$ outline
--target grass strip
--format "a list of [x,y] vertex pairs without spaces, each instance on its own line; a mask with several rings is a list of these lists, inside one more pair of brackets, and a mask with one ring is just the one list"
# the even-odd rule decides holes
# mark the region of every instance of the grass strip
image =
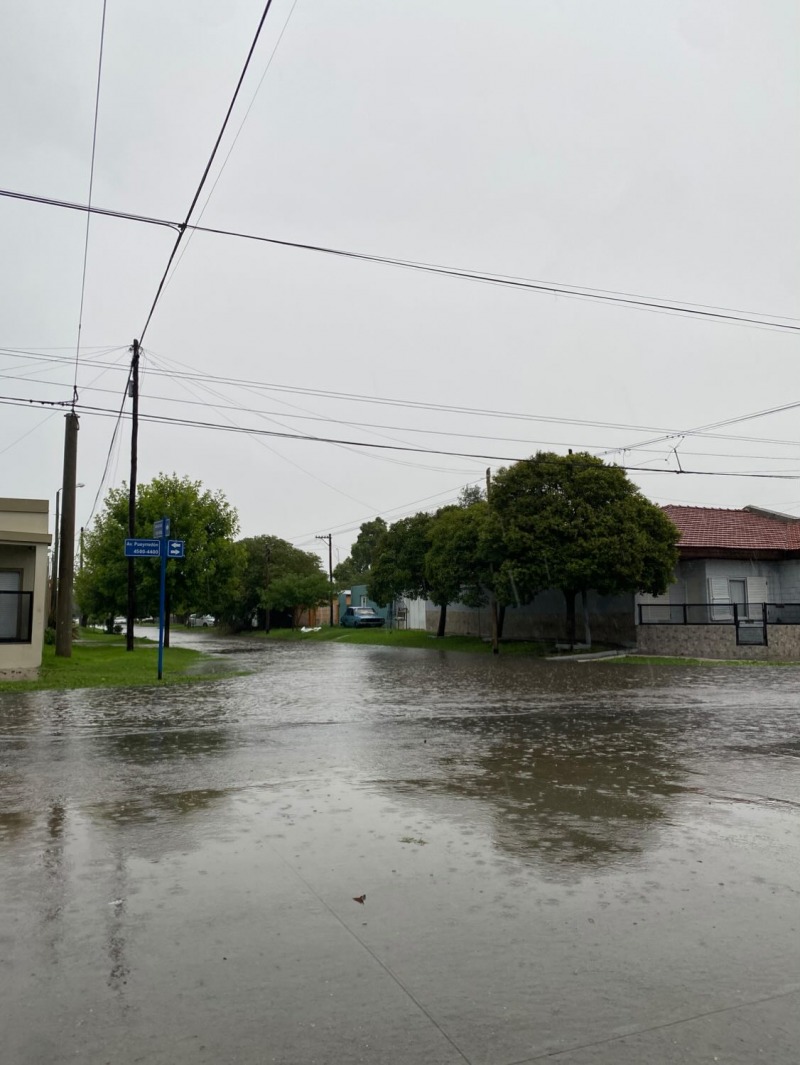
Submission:
[[183,647],[164,648],[164,676],[162,681],[157,681],[157,645],[153,641],[137,638],[135,650],[127,653],[124,637],[112,636],[92,630],[83,630],[73,643],[72,654],[70,658],[56,657],[54,645],[45,645],[39,676],[36,680],[0,680],[0,693],[45,690],[171,685],[228,678],[237,674],[218,666],[212,657],[197,650]]

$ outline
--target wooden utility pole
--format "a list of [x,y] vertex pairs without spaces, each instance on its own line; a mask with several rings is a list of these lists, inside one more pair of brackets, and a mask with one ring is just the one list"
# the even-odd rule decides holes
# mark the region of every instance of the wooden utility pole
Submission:
[[[140,349],[138,340],[133,339],[130,387],[129,394],[133,397],[129,495],[128,536],[132,538],[136,537],[136,503],[138,446],[139,361]],[[127,588],[126,649],[130,651],[134,650],[134,620],[136,611],[135,576],[134,557],[128,558]]]
[[65,435],[59,544],[58,591],[56,610],[56,656],[70,657],[72,648],[72,621],[75,539],[75,525],[77,478],[77,445],[79,422],[78,416],[73,411],[65,416]]
[[333,591],[332,558],[332,534],[315,536],[316,538],[328,542],[329,566],[329,623],[332,628],[334,624]]

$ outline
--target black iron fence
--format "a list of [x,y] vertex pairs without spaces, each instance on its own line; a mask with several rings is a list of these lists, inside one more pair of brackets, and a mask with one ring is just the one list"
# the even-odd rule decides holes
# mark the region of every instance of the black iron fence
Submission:
[[32,636],[32,609],[33,593],[29,591],[24,592],[0,590],[0,643],[30,643]]
[[662,604],[650,603],[638,603],[638,621],[640,625],[652,624],[695,625],[718,624],[740,624],[751,623],[773,625],[800,625],[800,603],[754,603],[746,607],[739,604],[728,602],[711,603]]
[[737,645],[766,645],[768,641],[768,627],[776,625],[800,625],[800,603],[755,603],[747,606],[730,602],[665,604],[647,603],[638,603],[638,624],[643,625],[735,625]]

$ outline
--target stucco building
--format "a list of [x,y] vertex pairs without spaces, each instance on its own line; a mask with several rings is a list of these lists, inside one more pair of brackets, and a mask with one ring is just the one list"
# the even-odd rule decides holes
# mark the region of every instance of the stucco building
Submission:
[[48,500],[0,498],[0,677],[21,678],[35,676],[41,662],[44,633],[48,609],[48,549],[51,539],[48,529]]

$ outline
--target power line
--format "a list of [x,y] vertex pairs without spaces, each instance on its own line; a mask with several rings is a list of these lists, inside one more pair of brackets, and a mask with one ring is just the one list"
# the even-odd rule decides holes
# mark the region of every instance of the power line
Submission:
[[[472,453],[352,440],[245,427],[158,415],[144,414],[139,418],[155,424],[170,425],[249,435],[327,444],[341,444],[356,448],[391,450],[422,454],[430,454],[497,462],[509,462],[514,463],[525,460],[528,456],[506,456],[478,453]],[[790,474],[771,471],[715,471],[680,469],[651,469],[614,463],[616,468],[629,472],[700,476],[711,476],[800,480],[800,474]],[[65,406],[64,401],[51,401],[0,396],[0,404],[15,406]],[[77,408],[90,415],[121,417],[123,412],[116,414],[112,409],[78,404]]]
[[[206,408],[221,412],[228,410],[254,414],[270,420],[279,425],[278,417],[365,429],[385,429],[425,436],[438,436],[455,439],[468,439],[492,441],[538,447],[561,447],[566,443],[562,440],[546,440],[415,427],[380,424],[329,417],[307,413],[276,412],[235,404],[216,403],[203,399],[188,399],[182,397],[148,394],[147,398],[151,401]],[[579,449],[609,454],[623,453],[635,449],[638,454],[652,454],[658,457],[648,461],[666,460],[673,452],[662,448],[649,448],[638,445],[612,449],[604,444],[570,439],[570,445]],[[757,455],[731,452],[682,451],[681,456],[768,461],[797,462],[798,456]],[[59,387],[65,382],[34,380],[29,376],[0,373],[0,378]],[[436,472],[453,472],[451,468],[424,466],[414,463],[403,463],[399,460],[384,459],[415,468],[427,469]],[[82,385],[81,391],[117,395],[119,390],[88,385]],[[723,439],[764,442],[758,438],[722,436]],[[720,439],[718,434],[697,435],[702,439]],[[787,445],[800,449],[800,441],[782,441]],[[213,395],[223,398],[220,393],[207,389]],[[109,371],[105,369],[95,380]],[[189,387],[179,380],[183,388]]]
[[109,470],[113,452],[123,417],[124,407],[133,373],[133,365],[131,362],[119,410],[116,416],[116,420],[106,458],[103,472],[90,513],[85,523],[88,527],[96,510]]
[[[233,139],[197,219],[198,225],[201,220],[209,204],[251,111],[275,56],[294,13],[298,0],[293,0],[290,10],[266,64],[258,84],[252,96],[241,122]],[[195,231],[192,231],[183,246],[179,257],[173,268],[171,273],[165,284],[165,289],[171,283],[190,244]]]
[[[316,481],[335,493],[339,494],[361,506],[368,506],[364,502],[338,488],[318,475],[310,471],[267,444],[265,440],[256,437],[256,442],[284,461],[312,479]],[[243,428],[227,415],[223,414],[231,426],[237,429]],[[206,390],[209,394],[214,395],[214,391],[207,386],[201,384],[200,387]],[[189,387],[186,383],[181,381],[181,385],[185,390]],[[213,409],[221,410],[212,404],[206,404]]]
[[[92,205],[100,94],[105,32],[107,0],[103,0],[95,100],[88,197],[88,206]],[[76,403],[78,397],[77,384],[83,316],[86,280],[91,212],[87,212],[86,219],[78,323],[77,332],[73,389],[73,399]]]
[[[496,285],[520,291],[529,291],[688,317],[699,320],[723,322],[796,334],[800,333],[800,324],[788,324],[799,320],[790,316],[761,314],[742,310],[733,312],[698,303],[681,303],[657,297],[648,297],[609,290],[523,278],[360,252],[323,245],[285,240],[246,232],[145,217],[129,213],[91,207],[87,205],[0,189],[0,196],[80,211],[88,211],[126,220],[163,226],[177,230],[180,238],[186,230],[251,241],[358,261],[386,265],[435,275]],[[170,259],[170,264],[180,240],[178,239]]]
[[154,313],[179,246],[187,229],[190,218],[199,198],[207,178],[237,99],[265,21],[273,0],[266,0],[262,14],[224,119],[203,173],[177,237],[158,287],[144,326],[139,335],[139,343],[143,342],[145,334]]
[[[315,389],[206,374],[157,368],[151,365],[149,372],[151,376],[180,381],[208,382],[253,391],[263,391],[304,395],[341,402],[353,402],[476,417],[603,429],[627,432],[657,432],[660,436],[634,444],[603,448],[603,454],[616,454],[687,436],[711,440],[720,440],[797,447],[799,441],[783,438],[757,437],[740,434],[727,434],[710,431],[712,425],[730,424],[783,412],[800,406],[800,401],[738,416],[695,429],[666,429],[661,427],[497,410],[456,406],[418,401]],[[57,363],[66,361],[64,357],[33,352],[28,349],[0,348],[0,352],[12,357]],[[478,439],[490,439],[524,443],[524,440],[470,434],[444,433],[451,436],[468,435]],[[363,423],[331,418],[331,422],[348,425]],[[405,427],[373,426],[377,428],[397,428],[401,431],[419,431]],[[116,364],[95,361],[94,365],[116,368]]]

